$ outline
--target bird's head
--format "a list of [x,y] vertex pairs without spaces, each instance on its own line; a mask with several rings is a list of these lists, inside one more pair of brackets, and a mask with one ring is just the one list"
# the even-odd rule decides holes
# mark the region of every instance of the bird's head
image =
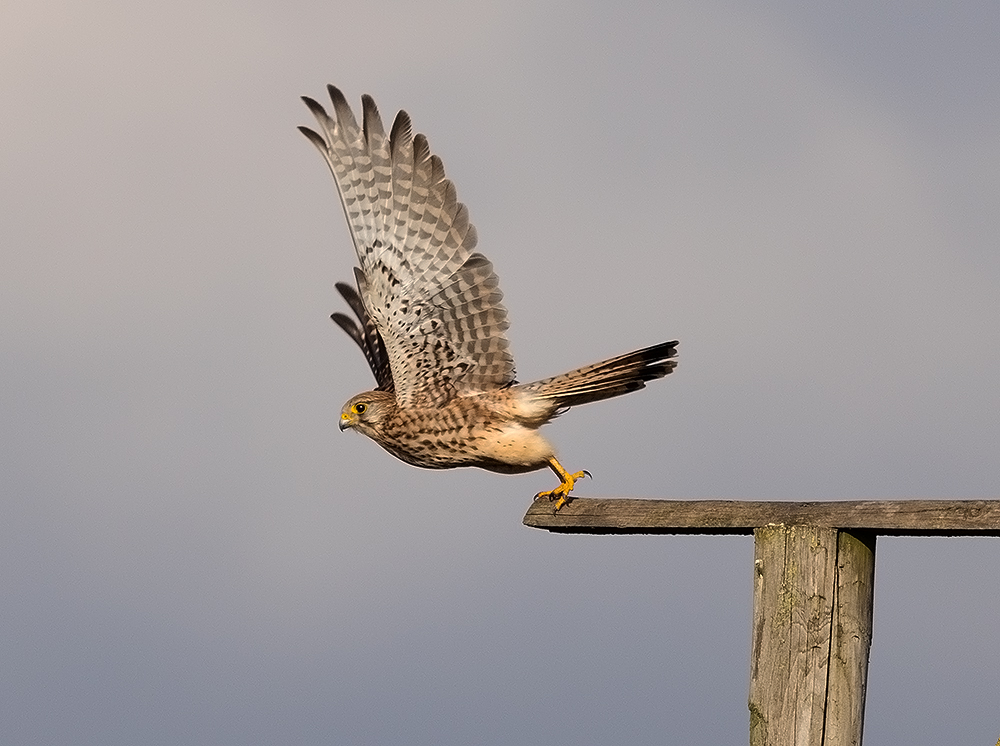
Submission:
[[339,426],[341,431],[351,428],[372,437],[394,408],[396,404],[394,395],[383,391],[368,391],[353,397],[342,407]]

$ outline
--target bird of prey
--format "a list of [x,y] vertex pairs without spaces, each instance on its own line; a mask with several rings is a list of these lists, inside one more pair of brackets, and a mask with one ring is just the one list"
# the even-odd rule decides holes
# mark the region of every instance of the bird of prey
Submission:
[[318,130],[299,128],[323,155],[334,177],[360,266],[354,269],[357,290],[344,282],[335,285],[358,320],[337,312],[331,317],[362,349],[377,382],[375,389],[353,396],[341,409],[340,430],[353,429],[367,436],[398,458],[415,466],[434,469],[473,466],[500,473],[522,473],[549,467],[560,479],[559,485],[534,497],[554,500],[556,512],[568,501],[575,482],[589,472],[565,470],[539,428],[570,407],[635,391],[673,371],[676,341],[661,343],[533,383],[518,383],[506,333],[509,323],[491,261],[474,250],[478,240],[466,206],[457,201],[455,188],[422,134],[412,135],[409,115],[400,110],[387,136],[373,98],[362,96],[363,119],[360,127],[340,89],[328,85],[334,117],[310,97],[302,97],[318,123]]

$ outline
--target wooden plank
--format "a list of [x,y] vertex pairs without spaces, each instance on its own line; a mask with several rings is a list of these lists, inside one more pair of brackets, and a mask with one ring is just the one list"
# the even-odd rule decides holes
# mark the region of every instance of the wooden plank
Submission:
[[773,525],[755,530],[755,564],[750,696],[750,746],[823,746],[834,593],[836,583],[838,530],[826,527]]
[[872,533],[840,531],[838,539],[837,566],[837,578],[833,608],[832,633],[825,725],[825,746],[861,746],[862,741],[869,655],[872,636],[876,536]]
[[771,524],[804,525],[848,529],[869,529],[880,535],[903,536],[956,536],[967,535],[1000,536],[1000,500],[884,500],[809,502],[698,500],[645,500],[626,498],[576,498],[553,515],[552,503],[545,500],[535,501],[528,510],[523,521],[526,526],[567,533],[752,534],[755,528]]

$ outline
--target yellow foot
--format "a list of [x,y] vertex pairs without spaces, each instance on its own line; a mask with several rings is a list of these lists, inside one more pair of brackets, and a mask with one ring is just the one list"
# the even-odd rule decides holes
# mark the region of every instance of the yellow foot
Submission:
[[564,505],[571,501],[570,493],[574,487],[575,481],[592,475],[585,470],[570,474],[564,469],[555,458],[550,458],[550,466],[561,479],[561,483],[554,489],[536,494],[535,499],[546,498],[551,501],[555,501],[554,513],[558,512]]

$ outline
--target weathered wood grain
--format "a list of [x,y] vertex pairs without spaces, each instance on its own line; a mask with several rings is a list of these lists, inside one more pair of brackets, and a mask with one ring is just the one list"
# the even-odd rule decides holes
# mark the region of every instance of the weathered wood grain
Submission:
[[838,536],[837,577],[833,607],[831,650],[828,683],[824,742],[825,746],[861,746],[862,742],[869,656],[872,637],[876,536],[870,532],[854,531],[840,531]]
[[526,526],[567,533],[752,534],[755,528],[772,524],[803,525],[847,529],[868,529],[879,535],[902,536],[954,536],[969,535],[1000,536],[1000,500],[884,500],[809,502],[698,500],[649,500],[625,498],[575,498],[554,515],[550,501],[534,501],[522,521]]
[[770,525],[756,529],[750,696],[750,746],[861,746],[869,649],[871,639],[874,572],[874,536],[809,525]]
[[755,532],[755,558],[750,697],[750,746],[823,746],[824,718],[831,639],[833,592],[836,581],[837,529],[812,526],[778,526],[759,527]]

